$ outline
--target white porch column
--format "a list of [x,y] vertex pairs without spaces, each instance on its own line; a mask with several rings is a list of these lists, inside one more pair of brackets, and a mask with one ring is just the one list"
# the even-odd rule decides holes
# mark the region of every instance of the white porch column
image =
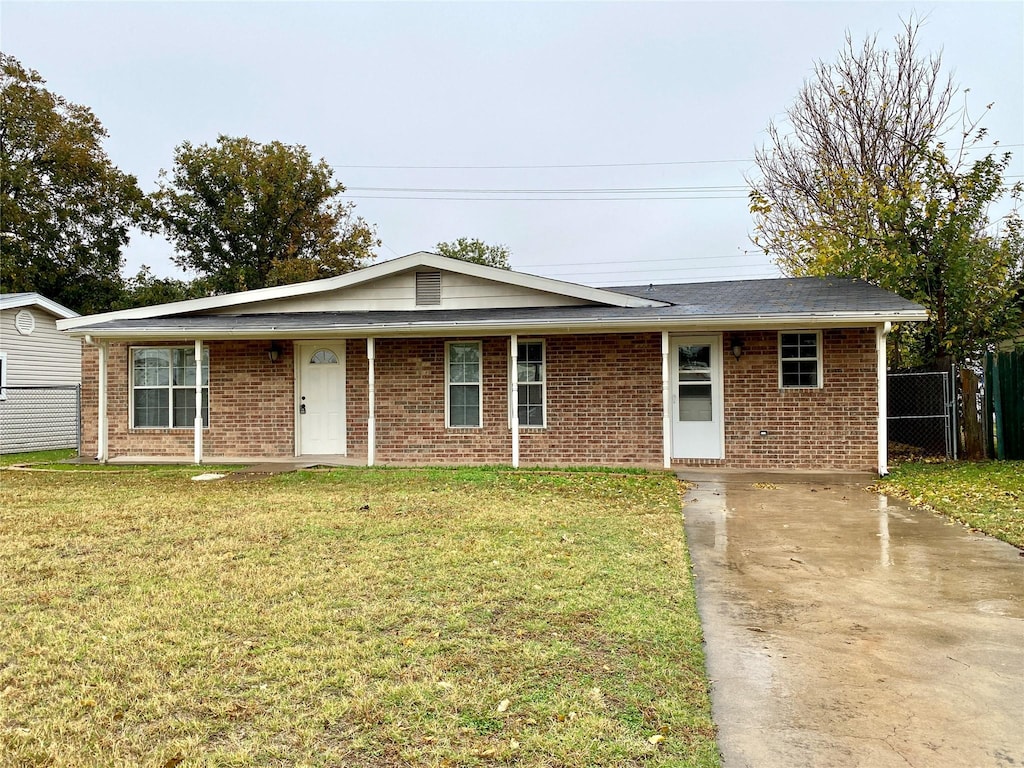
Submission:
[[669,361],[669,335],[667,331],[662,331],[662,388],[663,410],[663,456],[665,469],[671,469],[671,409]]
[[509,375],[509,399],[511,434],[512,466],[518,469],[520,458],[520,433],[518,413],[519,404],[518,399],[518,335],[513,333],[510,337],[510,351],[511,363]]
[[884,325],[876,328],[878,411],[878,472],[880,476],[888,475],[887,455],[887,336],[891,328],[891,323],[887,321]]
[[97,452],[96,459],[101,462],[106,463],[108,459],[108,426],[107,393],[108,359],[108,342],[100,341],[98,348],[98,415]]
[[203,455],[203,424],[202,411],[203,407],[202,384],[202,342],[197,339],[194,343],[194,350],[196,370],[195,375],[195,408],[194,431],[194,464],[201,464]]
[[367,466],[375,466],[375,436],[376,431],[375,408],[375,340],[372,336],[366,339],[368,367],[368,411],[367,434]]

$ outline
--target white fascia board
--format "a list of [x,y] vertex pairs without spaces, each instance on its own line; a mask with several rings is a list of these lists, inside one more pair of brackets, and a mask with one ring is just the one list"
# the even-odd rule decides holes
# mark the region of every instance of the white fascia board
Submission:
[[139,329],[135,331],[96,328],[73,331],[68,335],[125,341],[134,340],[191,339],[213,340],[220,339],[308,339],[376,336],[432,336],[505,335],[514,332],[530,332],[540,335],[555,335],[575,333],[662,331],[673,333],[718,330],[742,331],[831,328],[875,327],[884,322],[920,321],[927,318],[922,311],[911,311],[904,313],[879,313],[873,312],[787,315],[783,316],[706,316],[691,318],[619,318],[587,320],[504,320],[437,323],[429,320],[416,322],[281,328],[273,326],[195,330],[188,327]]
[[0,309],[4,310],[32,306],[38,306],[63,319],[75,318],[80,317],[78,313],[60,304],[37,293],[28,293],[0,299]]
[[125,319],[144,319],[194,313],[210,310],[331,291],[350,287],[418,267],[424,266],[579,299],[610,306],[629,307],[652,307],[669,306],[666,302],[655,301],[567,282],[520,273],[448,258],[426,252],[419,252],[376,264],[336,277],[202,298],[92,315],[58,322],[58,330],[69,330],[89,324]]

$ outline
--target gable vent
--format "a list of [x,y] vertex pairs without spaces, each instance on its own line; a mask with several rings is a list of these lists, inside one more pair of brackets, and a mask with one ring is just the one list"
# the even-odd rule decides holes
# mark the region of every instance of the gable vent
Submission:
[[15,318],[15,327],[20,334],[25,335],[31,335],[35,329],[35,319],[32,313],[26,309],[22,309],[17,314]]
[[441,305],[441,274],[438,270],[431,272],[416,272],[416,289],[415,302],[416,306]]

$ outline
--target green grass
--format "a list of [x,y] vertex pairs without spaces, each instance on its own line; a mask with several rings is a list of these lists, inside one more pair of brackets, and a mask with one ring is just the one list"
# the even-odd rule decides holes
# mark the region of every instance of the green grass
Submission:
[[667,474],[520,473],[501,470],[356,470],[296,473],[252,480],[197,483],[182,475],[4,472],[0,498],[0,764],[63,766],[203,766],[717,766],[718,761],[676,480]]
[[58,449],[60,450],[41,451],[10,454],[4,454],[0,455],[0,466],[8,466],[16,464],[44,464],[64,461],[77,456],[77,449]]
[[927,506],[972,528],[1024,548],[1024,461],[992,462],[906,463],[898,466],[878,485],[883,492],[899,496],[916,504]]

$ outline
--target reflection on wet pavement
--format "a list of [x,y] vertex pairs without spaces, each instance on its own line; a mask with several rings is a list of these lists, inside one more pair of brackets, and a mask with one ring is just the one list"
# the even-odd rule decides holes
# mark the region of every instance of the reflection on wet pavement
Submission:
[[847,482],[760,482],[728,476],[700,482],[688,495],[684,513],[704,626],[716,719],[726,768],[794,766],[1024,766],[1024,559],[1015,548]]

